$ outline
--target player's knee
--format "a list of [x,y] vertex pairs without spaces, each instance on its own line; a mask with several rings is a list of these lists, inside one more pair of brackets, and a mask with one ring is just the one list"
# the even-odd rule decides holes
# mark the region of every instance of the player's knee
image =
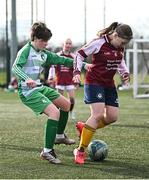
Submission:
[[68,101],[65,106],[63,110],[67,112],[68,111],[70,111],[71,103]]
[[103,118],[103,114],[99,113],[96,113],[98,114],[95,114],[92,116],[94,120],[95,119],[98,123],[98,121],[101,121],[99,120]]
[[111,114],[111,115],[106,118],[106,119],[109,124],[112,123],[116,122],[118,118],[118,116],[114,114]]
[[54,109],[51,113],[51,110],[48,115],[51,119],[53,119],[58,120],[60,116],[60,112],[59,109]]

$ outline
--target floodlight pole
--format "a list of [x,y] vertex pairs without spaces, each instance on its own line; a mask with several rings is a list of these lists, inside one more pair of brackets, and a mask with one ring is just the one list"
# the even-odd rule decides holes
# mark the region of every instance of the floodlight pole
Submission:
[[33,0],[31,0],[31,26],[33,23],[33,14],[34,10],[33,9]]
[[46,23],[46,0],[44,0],[44,23]]
[[[11,44],[10,48],[11,46],[10,50],[11,58],[11,62],[10,66],[12,67],[12,65],[16,57],[17,51],[18,51],[18,47],[17,32],[16,17],[16,0],[11,0],[11,35],[10,46]],[[11,72],[11,76],[12,78],[12,74]]]
[[36,21],[38,21],[38,0],[36,0]]
[[8,0],[6,0],[6,67],[7,71],[6,69],[7,73],[7,80],[6,85],[8,88],[8,86],[10,82],[11,75],[10,70],[10,51],[8,43]]
[[106,0],[103,0],[103,26],[105,29],[106,21]]
[[86,0],[84,0],[84,44],[86,44],[86,28],[87,30],[86,25],[87,27],[86,22]]

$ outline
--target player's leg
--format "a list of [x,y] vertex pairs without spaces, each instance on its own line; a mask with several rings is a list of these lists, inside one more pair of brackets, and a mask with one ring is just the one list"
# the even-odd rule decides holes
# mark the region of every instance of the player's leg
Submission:
[[68,99],[65,97],[61,95],[57,98],[58,99],[53,100],[53,102],[59,109],[60,107],[60,116],[59,120],[57,133],[55,141],[55,144],[64,144],[68,145],[75,144],[75,141],[73,139],[69,139],[64,132],[67,124],[68,119],[68,115],[70,107],[70,103]]
[[57,89],[60,94],[63,95],[64,95],[64,91],[65,90]]
[[73,119],[74,121],[75,117],[74,107],[75,103],[75,89],[74,85],[70,85],[66,87],[67,93],[67,95],[69,99],[71,104],[70,107],[70,115],[71,119]]
[[[98,128],[99,130],[99,128],[103,128],[108,125],[115,122],[117,120],[118,116],[119,109],[118,96],[116,88],[105,88],[105,104],[106,104],[104,112],[101,117],[99,121]],[[79,138],[80,136],[81,135],[84,124],[83,122],[78,122],[76,125],[77,130],[78,128],[79,134]]]
[[81,137],[80,141],[79,146],[74,152],[75,159],[75,163],[83,164],[84,162],[84,156],[81,154],[85,153],[85,150],[90,142],[96,129],[97,129],[99,121],[103,116],[105,105],[105,95],[104,88],[100,86],[96,85],[86,85],[84,86],[85,96],[85,102],[86,104],[90,104],[90,108],[91,114],[87,121],[86,122],[82,130]]
[[118,118],[119,107],[118,96],[116,88],[115,87],[113,88],[105,88],[105,102],[106,106],[105,113],[103,117],[99,122],[98,128],[101,128],[106,126],[110,124],[115,122]]
[[57,107],[53,104],[50,104],[45,108],[44,113],[45,114],[49,117],[48,118],[47,122],[45,126],[45,142],[43,151],[41,152],[41,156],[42,158],[47,160],[52,163],[57,164],[61,163],[61,162],[57,157],[55,153],[53,148],[55,140],[58,127],[58,122],[60,114],[60,113]]
[[[23,103],[29,107],[37,114],[45,113],[48,117],[48,119],[45,125],[44,140],[44,147],[42,152],[41,153],[41,157],[47,160],[52,163],[58,164],[62,162],[56,157],[56,156],[53,149],[54,143],[58,125],[59,116],[60,114],[58,108],[45,96],[43,92],[48,89],[47,87],[35,92],[30,96],[27,98],[23,97],[25,96],[20,96],[21,99]],[[56,95],[57,98],[60,95]]]
[[56,88],[61,95],[64,95],[65,86],[63,85],[56,85]]
[[104,111],[105,104],[103,103],[94,103],[90,105],[91,114],[90,116],[86,122],[82,130],[81,137],[80,141],[79,146],[75,152],[74,151],[75,158],[75,162],[81,164],[85,163],[84,162],[84,158],[85,159],[82,155],[82,153],[84,153],[90,142],[97,128],[99,123],[99,118],[100,120]]

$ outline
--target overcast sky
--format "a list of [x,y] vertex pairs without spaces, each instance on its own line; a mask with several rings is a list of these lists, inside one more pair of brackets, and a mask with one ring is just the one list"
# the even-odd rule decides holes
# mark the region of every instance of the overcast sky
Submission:
[[[132,28],[135,36],[138,35],[143,36],[149,38],[149,13],[148,0],[86,0],[86,40],[89,41],[96,36],[97,31],[104,28],[104,21],[106,26],[110,25],[112,22],[116,21],[129,24]],[[84,34],[85,30],[84,29],[85,24],[84,18],[85,20],[84,11],[84,0],[45,0],[46,4],[45,13],[44,10],[44,0],[34,0],[34,21],[39,20],[43,21],[45,19],[47,26],[52,30],[53,36],[50,42],[56,44],[60,44],[65,38],[70,37],[74,43],[83,43],[85,38]],[[29,37],[29,31],[31,23],[29,19],[31,12],[30,4],[31,0],[17,0],[17,23],[19,36],[23,36],[24,38]],[[2,3],[0,9],[1,10],[0,15],[2,17],[4,7]],[[11,18],[10,10],[9,12],[9,17]],[[105,3],[105,12],[104,9],[104,1]],[[38,2],[38,6],[36,6],[36,2]],[[9,11],[11,8],[9,4]],[[1,19],[1,23],[3,23],[2,18]],[[9,3],[12,0],[8,0]]]
[[[107,27],[110,24],[115,21],[126,23],[133,27],[134,34],[139,34],[149,38],[149,13],[148,0],[86,0],[86,36],[88,41],[95,37],[97,31],[104,27],[104,20]],[[59,42],[68,37],[72,38],[73,42],[84,42],[84,0],[46,0],[46,22],[53,32],[53,37],[51,41]],[[105,12],[104,9],[104,1],[105,3]]]

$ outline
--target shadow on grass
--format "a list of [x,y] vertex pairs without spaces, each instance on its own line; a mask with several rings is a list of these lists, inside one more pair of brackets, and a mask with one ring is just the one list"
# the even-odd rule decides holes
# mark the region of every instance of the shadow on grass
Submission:
[[[89,157],[86,160],[84,165],[82,166],[81,167],[82,170],[83,168],[86,172],[87,168],[89,171],[92,170],[98,171],[102,171],[103,174],[109,172],[107,173],[113,174],[116,178],[118,174],[119,175],[123,176],[127,178],[149,178],[149,174],[148,167],[149,166],[145,165],[139,161],[134,159],[127,158],[123,159],[113,159],[115,160],[109,159],[111,160],[107,159],[105,160],[100,162],[98,161],[91,161]],[[69,157],[69,156],[73,158],[73,150],[72,152],[69,148],[68,150],[65,150],[65,156]],[[68,166],[74,168],[74,164],[64,164],[64,166]],[[57,150],[59,154],[63,154],[62,150],[59,149]],[[80,165],[75,164],[75,168],[80,168],[80,166]],[[87,177],[83,177],[85,178],[89,178],[89,176]],[[133,162],[131,161],[133,160]]]
[[[68,161],[62,165],[58,166],[60,168],[58,169],[63,169],[65,166],[69,171],[69,167],[71,172],[74,168],[74,173],[77,170],[78,173],[77,178],[84,179],[84,178],[91,179],[89,178],[93,179],[95,177],[97,178],[101,176],[102,178],[104,175],[105,174],[111,174],[113,178],[114,177],[121,176],[125,178],[133,178],[137,179],[141,178],[142,179],[149,178],[149,174],[148,167],[149,166],[141,164],[141,162],[137,161],[133,162],[129,160],[131,159],[107,159],[101,162],[95,162],[90,160],[89,158],[87,159],[86,160],[85,164],[81,166],[73,163],[73,146],[72,149],[68,149],[64,151],[62,150],[65,150],[57,147],[54,149],[58,149],[56,151],[61,154],[65,156],[68,156],[72,157],[71,160]],[[0,144],[0,149],[6,149],[19,151],[32,152],[40,152],[41,149],[40,148],[28,147],[6,144]],[[81,168],[81,174],[79,174],[80,170],[80,166]],[[91,172],[93,173],[86,173],[86,171]],[[96,175],[96,176],[94,175],[95,173]]]
[[8,144],[10,145],[6,144],[0,144],[0,149],[4,149],[15,150],[19,150],[27,152],[39,152],[42,150],[39,148],[29,147],[14,145],[12,145]]
[[[100,172],[102,172],[102,174],[101,176],[103,176],[103,174],[113,174],[112,177],[114,176],[116,178],[117,176],[121,176],[125,178],[130,178],[141,179],[139,178],[144,179],[149,178],[149,175],[148,166],[142,165],[139,162],[135,164],[128,161],[129,162],[125,162],[120,160],[105,160],[101,162],[96,162],[89,160],[91,159],[86,159],[86,160],[85,164],[80,166],[81,165],[76,164],[75,167],[75,168],[79,168],[78,171],[80,168],[81,166],[81,171],[83,172],[90,171],[88,172],[94,171],[94,173],[97,172],[99,173],[99,177],[100,176]],[[86,177],[85,173],[83,178],[88,178],[89,179],[94,177],[89,175],[91,174],[86,175],[88,176]],[[64,166],[68,166],[74,168],[74,164],[64,164]],[[98,178],[98,174],[97,173],[96,178]],[[83,177],[78,177],[81,178]]]

